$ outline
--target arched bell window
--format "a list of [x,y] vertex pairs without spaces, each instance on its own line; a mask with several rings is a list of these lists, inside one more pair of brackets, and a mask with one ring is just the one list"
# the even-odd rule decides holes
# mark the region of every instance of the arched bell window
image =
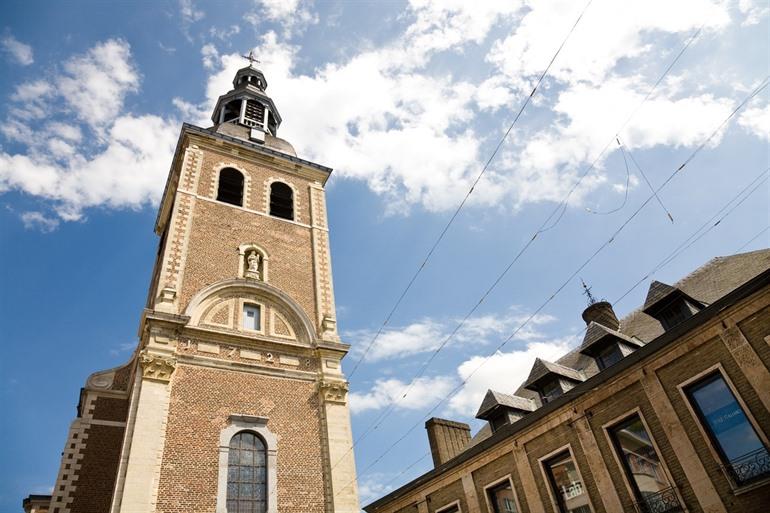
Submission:
[[248,431],[240,431],[232,437],[229,444],[227,482],[227,493],[226,497],[227,513],[267,513],[267,453],[264,441],[255,433]]
[[219,201],[243,207],[244,175],[236,169],[230,168],[225,168],[220,171],[216,200]]
[[270,189],[270,215],[281,218],[290,220],[294,220],[293,201],[293,189],[285,183],[281,182],[272,182]]

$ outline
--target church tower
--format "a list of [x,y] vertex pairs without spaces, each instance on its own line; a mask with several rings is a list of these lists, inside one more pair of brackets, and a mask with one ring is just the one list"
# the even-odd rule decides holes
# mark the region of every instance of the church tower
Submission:
[[183,125],[154,228],[161,239],[145,309],[139,324],[139,345],[128,365],[91,375],[81,393],[78,415],[71,427],[51,503],[51,513],[106,511],[113,513],[355,513],[359,511],[345,378],[340,363],[350,347],[341,342],[337,332],[324,187],[332,169],[297,157],[292,145],[276,136],[283,119],[267,92],[266,76],[251,62],[235,74],[233,89],[219,98],[212,115],[212,128]]

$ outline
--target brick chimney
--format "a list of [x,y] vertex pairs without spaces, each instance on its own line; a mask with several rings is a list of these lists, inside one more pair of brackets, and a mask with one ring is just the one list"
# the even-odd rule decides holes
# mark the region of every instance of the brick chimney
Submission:
[[619,321],[610,303],[606,301],[599,301],[589,305],[582,314],[583,319],[587,325],[592,321],[618,332],[620,325]]
[[434,467],[437,467],[460,453],[467,447],[471,440],[470,427],[468,424],[453,421],[434,417],[426,421],[425,425],[428,435]]

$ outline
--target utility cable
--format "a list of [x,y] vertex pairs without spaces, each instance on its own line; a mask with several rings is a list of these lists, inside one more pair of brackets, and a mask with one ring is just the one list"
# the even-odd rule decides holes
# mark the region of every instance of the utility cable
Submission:
[[[501,343],[467,376],[422,418],[426,418],[463,388],[474,375],[499,351],[504,347],[550,303],[590,262],[597,257],[599,253],[612,243],[616,238],[630,223],[652,200],[664,188],[684,169],[746,104],[768,86],[768,76],[759,85],[733,109],[730,113],[669,176],[620,226],[610,237],[607,241],[600,245],[542,304]],[[413,425],[399,438],[394,442],[362,472],[365,472],[378,462],[416,428],[419,423]]]
[[390,321],[395,312],[412,286],[427,264],[429,260],[457,217],[492,162],[533,97],[568,40],[572,34],[593,0],[589,0],[572,26],[537,81],[531,92],[525,99],[519,110],[472,184],[470,188],[431,247],[420,265],[409,281],[373,338],[369,343],[360,357],[354,365],[347,379],[351,379],[374,344]]

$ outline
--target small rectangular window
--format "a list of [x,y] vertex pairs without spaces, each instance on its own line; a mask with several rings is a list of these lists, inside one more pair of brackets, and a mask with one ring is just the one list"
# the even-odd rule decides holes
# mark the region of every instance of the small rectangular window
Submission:
[[541,398],[544,403],[550,402],[562,395],[563,391],[561,384],[558,379],[556,379],[546,383],[541,390]]
[[712,443],[717,450],[727,471],[739,486],[770,475],[770,454],[721,374],[717,372],[687,387],[685,392],[694,408],[701,423],[705,428]]
[[640,511],[666,512],[680,509],[678,497],[668,480],[662,466],[660,458],[644,425],[639,415],[634,415],[609,430],[616,451],[620,457],[623,468],[632,486]]
[[492,509],[492,513],[518,513],[512,488],[509,480],[505,480],[504,482],[491,488],[487,492]]
[[597,362],[601,370],[605,369],[616,363],[622,359],[623,355],[619,346],[617,343],[613,343],[599,353],[597,358]]
[[260,307],[256,305],[248,305],[244,305],[243,312],[243,328],[247,330],[258,331],[261,329],[261,316]]
[[544,464],[552,490],[556,498],[559,513],[590,513],[591,509],[587,492],[569,451],[565,451],[548,460]]

